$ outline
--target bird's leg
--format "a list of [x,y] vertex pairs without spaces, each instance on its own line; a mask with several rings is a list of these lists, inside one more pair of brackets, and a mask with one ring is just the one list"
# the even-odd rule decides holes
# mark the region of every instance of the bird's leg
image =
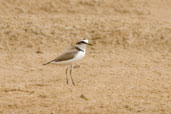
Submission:
[[72,73],[73,65],[71,63],[70,70],[70,74],[73,86],[74,85],[75,85],[74,81],[72,77]]
[[68,79],[67,75],[68,67],[67,65],[66,72],[66,82],[68,85]]

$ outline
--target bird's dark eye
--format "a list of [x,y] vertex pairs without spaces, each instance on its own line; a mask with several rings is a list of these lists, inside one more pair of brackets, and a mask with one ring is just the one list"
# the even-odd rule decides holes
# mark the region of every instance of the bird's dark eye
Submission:
[[87,42],[82,41],[80,42],[85,44]]

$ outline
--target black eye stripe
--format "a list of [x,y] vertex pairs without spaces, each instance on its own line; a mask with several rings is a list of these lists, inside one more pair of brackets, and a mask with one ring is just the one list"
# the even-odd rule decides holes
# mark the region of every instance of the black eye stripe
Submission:
[[81,42],[86,44],[86,42],[85,41],[81,41]]
[[84,41],[81,41],[76,44],[81,44],[81,43],[85,44],[89,44],[88,43]]

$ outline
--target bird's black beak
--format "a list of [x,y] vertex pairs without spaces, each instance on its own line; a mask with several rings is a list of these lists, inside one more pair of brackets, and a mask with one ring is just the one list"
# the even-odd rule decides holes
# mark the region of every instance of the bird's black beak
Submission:
[[87,45],[94,46],[92,44],[88,43]]

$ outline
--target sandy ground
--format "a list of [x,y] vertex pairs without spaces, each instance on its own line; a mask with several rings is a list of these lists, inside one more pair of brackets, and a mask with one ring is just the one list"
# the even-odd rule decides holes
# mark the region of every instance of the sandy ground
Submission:
[[[171,2],[168,0],[118,0],[114,1],[110,0],[102,1],[104,0],[73,0],[58,0],[54,1],[46,0],[21,0],[1,0],[0,3],[0,90],[0,114],[91,114],[171,114],[171,19]],[[71,82],[67,85],[65,79],[65,67],[52,65],[42,66],[42,64],[54,58],[83,38],[88,38],[93,45],[87,48],[87,53],[84,59],[78,63],[76,68],[74,68],[73,75],[76,84],[74,87]]]

